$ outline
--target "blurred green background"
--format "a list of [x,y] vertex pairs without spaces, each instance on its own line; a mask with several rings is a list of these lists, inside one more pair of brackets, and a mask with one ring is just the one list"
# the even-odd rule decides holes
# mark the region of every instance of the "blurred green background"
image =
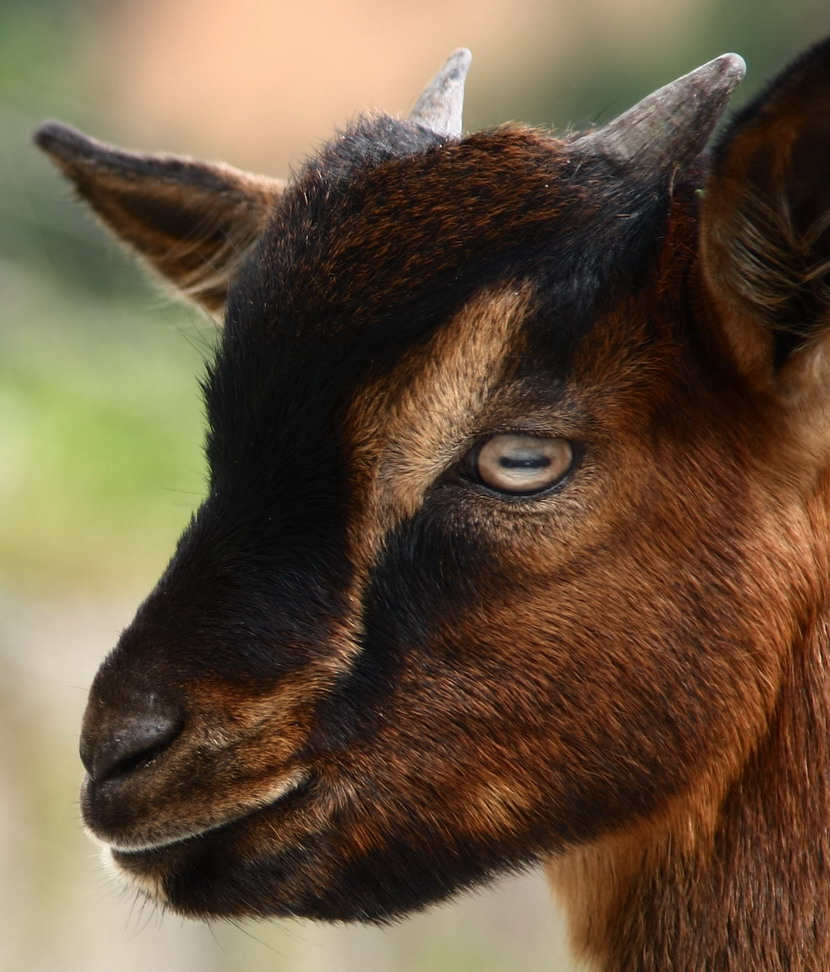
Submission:
[[223,158],[241,167],[282,174],[364,106],[404,112],[447,53],[461,44],[474,49],[465,120],[469,129],[514,119],[561,127],[604,121],[661,84],[728,49],[744,54],[750,71],[734,102],[743,103],[779,66],[830,29],[826,0],[648,0],[550,0],[521,3],[493,0],[312,2],[303,6],[260,0],[5,0],[0,7],[0,695],[0,960],[0,969],[105,972],[112,970],[351,972],[442,972],[565,969],[561,923],[538,875],[519,878],[389,930],[332,928],[296,923],[202,927],[161,915],[128,896],[107,876],[93,844],[81,833],[77,810],[77,735],[87,687],[97,664],[157,577],[204,487],[198,383],[216,328],[194,309],[172,304],[155,290],[70,198],[68,190],[31,145],[31,131],[44,117],[60,117],[111,141]]

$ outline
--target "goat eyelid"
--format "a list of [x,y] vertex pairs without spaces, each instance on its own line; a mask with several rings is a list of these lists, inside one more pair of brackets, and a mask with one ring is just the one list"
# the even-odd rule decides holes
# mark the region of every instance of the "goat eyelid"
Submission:
[[559,436],[544,436],[521,431],[495,433],[481,439],[467,454],[462,463],[462,470],[466,478],[492,494],[509,499],[521,499],[538,497],[559,486],[573,468],[576,454],[574,446],[570,440]]

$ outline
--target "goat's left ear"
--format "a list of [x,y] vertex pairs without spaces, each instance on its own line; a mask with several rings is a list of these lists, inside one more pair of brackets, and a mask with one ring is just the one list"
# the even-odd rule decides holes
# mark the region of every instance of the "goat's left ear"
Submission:
[[822,411],[830,400],[830,41],[825,41],[794,63],[757,99],[742,111],[714,148],[712,172],[705,190],[702,225],[702,250],[704,279],[719,311],[725,337],[739,368],[756,388],[790,396],[801,403],[821,401]]
[[219,318],[224,311],[229,281],[256,243],[283,188],[282,181],[250,175],[223,164],[205,163],[170,155],[135,154],[99,142],[63,124],[53,122],[43,125],[35,135],[37,145],[49,154],[108,229],[124,242],[185,296],[195,301]]

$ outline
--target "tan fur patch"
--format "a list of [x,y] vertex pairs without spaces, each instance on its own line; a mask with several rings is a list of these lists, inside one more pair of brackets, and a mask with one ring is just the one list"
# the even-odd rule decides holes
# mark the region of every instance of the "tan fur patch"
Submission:
[[485,290],[434,336],[426,348],[416,348],[390,373],[372,381],[358,392],[346,424],[346,437],[350,441],[361,503],[352,520],[352,555],[359,574],[363,575],[375,560],[387,533],[418,510],[429,487],[459,458],[477,429],[476,421],[490,394],[501,380],[507,355],[520,349],[519,326],[526,315],[530,301],[529,288],[512,286],[501,290]]

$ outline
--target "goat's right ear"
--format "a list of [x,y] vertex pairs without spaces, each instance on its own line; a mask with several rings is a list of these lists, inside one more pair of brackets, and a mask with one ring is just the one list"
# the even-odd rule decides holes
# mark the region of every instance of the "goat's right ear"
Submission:
[[740,112],[715,147],[703,204],[702,241],[704,279],[722,315],[723,331],[735,363],[757,388],[787,394],[803,408],[807,398],[819,402],[824,416],[813,425],[825,427],[830,406],[830,178],[830,43],[829,39],[802,56],[778,77],[766,91]]
[[63,124],[52,122],[43,125],[34,136],[37,144],[52,158],[108,229],[116,235],[183,294],[220,318],[225,306],[229,281],[257,242],[284,187],[283,181],[250,175],[220,163],[206,163],[176,156],[135,154],[99,142]]

